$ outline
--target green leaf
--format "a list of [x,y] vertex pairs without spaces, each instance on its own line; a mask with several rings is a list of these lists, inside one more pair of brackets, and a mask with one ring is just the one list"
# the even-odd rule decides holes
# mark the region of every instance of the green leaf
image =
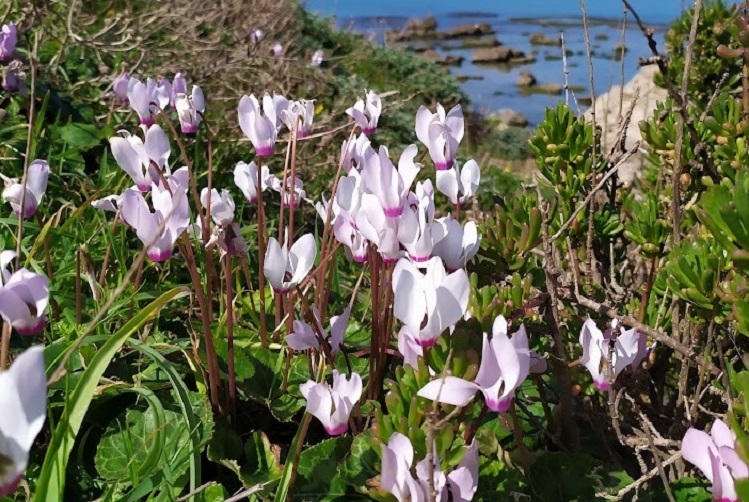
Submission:
[[140,410],[130,410],[127,414],[124,428],[119,424],[110,426],[99,444],[95,458],[96,468],[102,478],[115,481],[122,481],[128,476],[133,484],[137,484],[139,479],[148,475],[157,467],[164,452],[166,420],[166,415],[161,403],[149,389],[143,388],[134,388],[130,390],[143,394],[149,402],[149,408],[144,412]]
[[340,464],[338,469],[342,478],[361,493],[365,493],[368,491],[367,482],[381,473],[375,466],[380,463],[380,458],[377,452],[372,445],[372,433],[370,429],[355,437],[351,446],[350,454],[344,462]]
[[179,287],[165,293],[146,307],[129,321],[100,348],[83,374],[81,379],[66,401],[66,405],[53,433],[37,483],[37,489],[33,501],[49,501],[62,500],[64,496],[65,473],[69,457],[85,415],[93,399],[96,387],[111,361],[127,339],[158,313],[168,303],[189,293],[186,288]]
[[534,458],[531,465],[529,478],[533,489],[539,499],[545,502],[552,502],[562,500],[570,502],[581,502],[594,500],[598,492],[604,489],[611,495],[634,480],[624,471],[618,468],[605,466],[591,456],[580,454],[568,454],[557,452],[545,452]]
[[352,437],[335,437],[321,442],[303,451],[299,459],[298,476],[293,495],[298,496],[306,495],[314,496],[316,500],[330,500],[346,495],[347,484],[338,471],[339,464],[348,452],[352,442]]

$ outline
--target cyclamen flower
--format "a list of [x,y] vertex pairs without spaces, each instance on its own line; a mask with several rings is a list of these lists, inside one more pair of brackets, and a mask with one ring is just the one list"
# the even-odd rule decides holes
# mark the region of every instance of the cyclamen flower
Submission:
[[418,139],[428,148],[430,156],[434,162],[436,170],[440,171],[449,169],[453,166],[459,144],[464,136],[464,120],[461,106],[457,105],[446,114],[441,104],[437,104],[437,113],[432,113],[422,105],[417,112],[415,129]]
[[25,95],[26,89],[23,79],[25,78],[25,74],[22,70],[21,62],[17,60],[13,60],[4,68],[3,75],[2,88],[7,92],[19,92]]
[[418,370],[418,357],[423,357],[423,348],[417,343],[416,338],[407,325],[403,325],[398,333],[398,350],[404,358],[404,366],[410,366]]
[[[431,256],[434,246],[446,237],[446,228],[443,223],[438,220],[434,220],[434,207],[433,198],[425,197],[415,210],[406,209],[401,216],[398,225],[398,239],[408,252],[410,258],[417,266],[423,268]],[[430,188],[432,183],[428,182]]]
[[377,197],[385,215],[389,218],[396,218],[401,215],[409,194],[410,188],[422,165],[413,162],[417,152],[416,145],[411,145],[403,151],[398,163],[397,171],[388,155],[388,149],[382,145],[377,153],[370,149],[363,160],[362,178],[366,189]]
[[684,459],[698,467],[708,480],[712,482],[712,500],[720,502],[739,502],[739,497],[734,484],[735,480],[749,478],[749,468],[736,451],[736,436],[726,423],[719,419],[714,422],[709,435],[704,432],[690,427],[682,440],[681,451]]
[[376,155],[371,146],[371,142],[363,132],[354,140],[344,140],[341,147],[341,155],[343,167],[348,174],[353,169],[361,171],[364,158],[368,155]]
[[27,468],[30,450],[46,419],[47,393],[45,364],[43,347],[35,346],[26,350],[15,359],[8,370],[0,373],[0,405],[3,411],[0,415],[0,458],[3,462],[0,471],[0,497],[11,495],[17,488]]
[[275,42],[272,47],[271,51],[274,58],[280,58],[283,54],[283,45],[279,42]]
[[286,242],[281,246],[275,238],[271,237],[269,241],[265,257],[264,272],[267,279],[276,293],[284,294],[295,288],[307,275],[314,264],[317,248],[313,234],[306,234],[295,241],[289,250]]
[[636,331],[634,328],[627,331],[622,329],[614,342],[612,334],[617,325],[616,321],[612,322],[612,329],[602,333],[593,320],[588,319],[584,324],[580,334],[579,341],[583,348],[583,355],[580,361],[589,371],[593,378],[595,386],[602,391],[608,391],[618,376],[626,367],[642,360],[647,352],[645,335]]
[[167,177],[168,189],[162,184],[152,184],[151,199],[154,211],[151,211],[142,193],[134,191],[126,191],[123,195],[121,211],[124,220],[135,229],[139,238],[147,247],[147,255],[152,261],[161,262],[168,260],[172,256],[174,246],[177,240],[190,223],[190,214],[187,196],[187,168],[184,167]]
[[394,294],[394,303],[393,312],[396,318],[403,322],[414,335],[417,343],[423,347],[432,347],[442,333],[461,319],[466,312],[470,291],[467,274],[461,269],[447,275],[440,258],[434,257],[429,260],[423,275],[412,262],[406,259],[399,260],[394,269],[392,279]]
[[263,30],[258,28],[259,29],[254,29],[251,31],[249,36],[251,41],[253,44],[257,44],[264,39],[265,35],[265,33]]
[[359,374],[352,372],[350,378],[340,374],[337,370],[333,370],[333,385],[331,386],[325,382],[321,384],[311,380],[299,386],[300,391],[307,401],[306,411],[319,419],[329,436],[344,434],[348,429],[348,420],[353,407],[361,398],[362,390],[362,380]]
[[289,101],[287,107],[278,113],[290,132],[296,130],[297,138],[303,138],[308,136],[311,130],[315,111],[314,100],[301,100],[297,101]]
[[275,176],[269,178],[271,188],[275,191],[282,195],[282,203],[285,208],[293,207],[295,209],[299,208],[301,200],[305,199],[306,193],[303,187],[304,185],[303,181],[297,177],[292,180],[292,178],[287,176],[285,189],[282,188],[283,180]]
[[480,169],[477,163],[472,159],[465,163],[460,170],[456,167],[441,171],[437,171],[436,184],[438,190],[449,198],[453,205],[460,206],[466,203],[476,192],[478,188],[480,179]]
[[49,165],[45,160],[36,159],[28,167],[25,191],[23,184],[16,179],[6,178],[0,174],[6,185],[2,193],[2,198],[10,204],[15,214],[20,218],[25,219],[31,217],[36,211],[46,190],[47,186],[50,169]]
[[127,71],[123,71],[113,82],[112,87],[113,92],[115,97],[117,101],[124,102],[128,102],[128,91],[130,84],[130,76]]
[[312,54],[310,65],[313,67],[320,67],[322,63],[324,60],[324,55],[323,51],[319,50],[317,50]]
[[272,155],[274,152],[278,126],[277,122],[278,118],[276,106],[274,99],[266,92],[263,99],[262,110],[257,98],[253,95],[249,96],[245,95],[240,100],[238,108],[238,114],[240,127],[245,135],[252,143],[258,156],[265,157]]
[[445,237],[435,244],[432,250],[432,255],[441,257],[445,263],[447,270],[452,271],[460,269],[465,267],[468,261],[476,255],[480,247],[481,238],[478,234],[477,226],[474,221],[469,221],[463,226],[449,215],[439,220],[444,226],[446,234]]
[[17,42],[17,27],[12,21],[8,24],[3,25],[0,31],[0,61],[8,61],[13,58]]
[[[213,188],[210,193],[211,193],[210,207],[212,220],[218,225],[223,226],[231,225],[234,221],[235,204],[231,195],[228,191],[224,189],[219,193],[217,189]],[[200,196],[201,203],[205,208],[208,204],[208,187],[202,189]]]
[[399,502],[425,502],[432,499],[429,495],[433,485],[438,501],[447,501],[449,496],[454,502],[467,502],[473,499],[478,487],[478,447],[474,440],[467,449],[458,467],[447,475],[440,469],[440,462],[435,453],[433,460],[433,474],[432,483],[429,482],[429,466],[427,456],[415,465],[416,479],[411,473],[414,454],[413,446],[407,437],[395,431],[391,436],[387,446],[383,443],[380,488],[392,494]]
[[[258,177],[257,166],[255,162],[248,163],[240,162],[236,166],[234,172],[234,180],[235,184],[242,192],[249,203],[253,204],[257,203],[258,191]],[[268,167],[264,165],[261,169],[261,190],[264,191],[274,183],[275,176],[271,175]]]
[[159,172],[166,168],[171,149],[168,138],[160,126],[154,125],[145,129],[145,142],[140,137],[131,135],[125,131],[121,131],[124,137],[117,136],[110,139],[110,146],[116,162],[132,179],[142,193],[151,190],[152,183],[161,181]]
[[357,263],[361,263],[365,262],[367,258],[368,242],[364,236],[358,229],[354,220],[349,217],[347,212],[338,216],[335,220],[333,226],[334,235],[338,241],[345,246],[345,251],[348,257]]
[[128,97],[130,105],[139,117],[141,125],[149,126],[153,125],[155,116],[168,105],[170,100],[171,86],[161,85],[157,84],[152,78],[148,78],[145,84],[138,79],[133,77],[129,80]]
[[[350,315],[350,309],[346,308],[341,316],[333,316],[330,320],[330,332],[326,332],[321,323],[319,310],[313,305],[312,310],[317,326],[317,330],[329,344],[333,355],[337,353],[343,341]],[[295,320],[293,324],[294,331],[286,336],[286,341],[289,347],[295,350],[300,351],[314,348],[319,350],[320,346],[320,340],[315,330],[305,322],[300,320]]]
[[12,273],[7,269],[11,262],[17,256],[14,251],[2,251],[0,255],[0,316],[20,334],[26,336],[36,334],[42,330],[46,322],[45,312],[49,302],[49,292],[48,281],[46,277],[23,268]]
[[346,113],[353,118],[355,122],[361,129],[363,134],[369,136],[375,133],[382,109],[382,105],[380,97],[371,91],[366,92],[366,102],[359,98],[354,105],[346,110]]
[[195,134],[198,130],[199,126],[203,119],[203,114],[205,110],[205,102],[202,90],[197,86],[193,86],[191,95],[180,93],[176,94],[174,106],[177,111],[181,127],[181,131],[186,134]]
[[376,246],[378,252],[386,263],[395,263],[403,256],[398,239],[398,220],[394,218],[388,218],[376,196],[371,194],[364,194],[362,197],[361,206],[355,219],[355,227],[369,243]]
[[[177,95],[181,94],[187,94],[188,90],[188,85],[186,79],[183,74],[178,72],[175,75],[173,80],[171,84],[170,101],[170,105],[174,107],[176,104]],[[193,93],[194,93],[197,86],[193,86]],[[201,99],[202,97],[202,91],[201,93]]]
[[507,323],[503,315],[494,319],[492,340],[488,340],[488,335],[484,332],[481,364],[474,383],[456,377],[450,376],[430,382],[418,392],[419,396],[443,403],[464,407],[474,396],[477,390],[482,391],[489,409],[496,412],[505,412],[509,410],[516,390],[529,375],[531,359],[526,331],[523,324],[512,338],[507,337]]

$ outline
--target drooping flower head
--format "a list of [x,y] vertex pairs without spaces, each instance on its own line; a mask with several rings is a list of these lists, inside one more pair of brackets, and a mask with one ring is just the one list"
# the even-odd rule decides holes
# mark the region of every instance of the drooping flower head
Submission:
[[493,334],[491,341],[484,332],[481,364],[474,382],[451,376],[434,380],[420,390],[418,395],[429,399],[458,406],[465,406],[474,396],[478,389],[483,393],[489,410],[506,413],[509,409],[517,389],[529,375],[531,358],[526,331],[523,325],[511,339],[507,334],[507,323],[503,315],[494,319]]
[[278,120],[276,105],[273,98],[270,94],[266,93],[263,97],[263,101],[262,108],[255,95],[244,96],[240,99],[238,110],[239,123],[242,130],[245,135],[252,143],[258,156],[264,157],[271,156],[274,152],[278,129],[277,119]]
[[702,431],[692,428],[688,429],[682,441],[681,450],[684,460],[694,464],[712,484],[712,496],[714,502],[739,502],[739,497],[734,484],[735,480],[749,478],[749,468],[736,451],[736,436],[726,423],[719,419],[714,422],[709,435]]
[[46,311],[49,301],[49,292],[48,281],[45,276],[30,271],[25,268],[21,268],[12,273],[8,269],[11,262],[16,256],[15,251],[2,251],[0,255],[0,316],[20,334],[26,336],[36,334],[42,330],[46,322]]
[[19,92],[24,95],[26,91],[26,87],[24,82],[25,74],[22,69],[22,63],[18,60],[13,60],[4,68],[3,73],[2,88],[7,92]]
[[272,47],[271,50],[272,54],[274,58],[280,58],[283,54],[284,50],[283,45],[279,42],[275,42]]
[[50,169],[49,165],[45,160],[36,159],[28,167],[25,191],[23,184],[17,180],[3,177],[6,186],[2,193],[2,198],[10,204],[15,214],[23,219],[31,217],[36,211],[46,190],[47,186]]
[[[253,204],[257,203],[258,197],[258,172],[256,162],[247,163],[243,162],[238,162],[234,171],[234,180],[235,184],[242,192],[249,203]],[[261,177],[260,188],[263,192],[274,183],[275,177],[270,174],[268,166],[263,165],[261,169]]]
[[447,170],[437,171],[436,185],[438,190],[449,198],[453,205],[458,206],[464,205],[476,192],[478,188],[480,179],[480,169],[477,163],[472,159],[465,163],[461,170],[456,166]]
[[128,101],[128,91],[130,83],[130,76],[127,71],[123,71],[118,77],[116,77],[112,84],[112,89],[116,100],[123,103]]
[[461,106],[457,105],[447,113],[441,104],[437,104],[437,113],[432,113],[422,105],[417,112],[415,130],[418,138],[428,149],[437,171],[450,169],[453,165],[457,154],[457,150],[464,134],[464,119]]
[[160,126],[154,125],[148,128],[142,127],[145,131],[145,140],[141,140],[139,136],[131,135],[125,131],[121,131],[122,136],[110,138],[110,146],[116,162],[131,178],[142,192],[150,191],[153,183],[161,181],[159,172],[168,168],[168,161],[171,150],[168,138]]
[[12,22],[3,25],[0,31],[0,61],[10,61],[14,56],[17,40],[17,26]]
[[352,372],[349,378],[333,369],[333,383],[331,387],[327,382],[319,383],[311,380],[299,386],[300,390],[307,402],[306,410],[320,421],[329,435],[339,435],[345,433],[348,429],[348,422],[351,411],[361,397],[362,391],[362,380],[359,374]]
[[370,136],[375,133],[382,110],[382,105],[380,97],[372,91],[366,92],[366,100],[358,99],[354,105],[346,110],[346,113],[353,118],[356,124],[360,127],[363,134]]
[[186,134],[195,134],[198,130],[199,126],[203,119],[203,115],[205,111],[205,102],[203,93],[200,87],[193,86],[191,94],[181,93],[176,94],[174,107],[177,111],[181,127],[181,131]]
[[294,331],[286,336],[286,341],[290,348],[299,351],[310,349],[320,349],[320,340],[318,333],[325,339],[330,346],[333,356],[337,353],[343,341],[350,315],[350,309],[346,308],[340,316],[333,316],[330,320],[330,332],[326,331],[322,325],[320,313],[316,306],[313,303],[312,310],[316,325],[316,329],[305,322],[300,320],[295,320],[293,324]]
[[393,315],[407,326],[414,335],[418,344],[423,347],[429,347],[435,344],[438,338],[443,332],[462,318],[466,311],[470,292],[470,287],[466,273],[461,269],[447,275],[440,258],[434,257],[428,261],[424,275],[410,260],[400,258],[393,272],[394,306]]
[[187,189],[188,185],[187,168],[183,167],[166,178],[167,183],[152,184],[151,197],[153,212],[149,207],[142,193],[134,191],[126,191],[123,195],[121,212],[124,220],[135,229],[139,238],[147,248],[147,255],[152,261],[161,262],[168,260],[172,256],[175,243],[190,223],[190,212],[187,197]]
[[297,239],[289,250],[286,241],[282,247],[275,238],[270,237],[265,257],[264,272],[267,279],[276,293],[286,293],[295,288],[307,275],[314,264],[317,248],[313,234],[307,234]]
[[15,359],[9,370],[0,373],[0,407],[3,411],[0,415],[0,475],[0,496],[7,496],[14,492],[24,475],[28,462],[30,450],[46,419],[47,393],[45,364],[43,347],[37,346],[28,349]]

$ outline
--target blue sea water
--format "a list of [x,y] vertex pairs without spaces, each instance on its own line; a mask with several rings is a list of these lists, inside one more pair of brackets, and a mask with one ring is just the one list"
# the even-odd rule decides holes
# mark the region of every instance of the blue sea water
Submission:
[[[531,46],[529,38],[531,33],[542,33],[555,38],[562,32],[565,38],[566,48],[571,54],[568,59],[570,85],[579,88],[578,97],[589,97],[589,76],[579,0],[465,0],[461,2],[440,0],[307,0],[307,8],[321,15],[334,17],[338,28],[363,32],[377,43],[383,43],[384,31],[403,28],[408,18],[435,15],[439,30],[460,24],[490,22],[501,44],[536,55],[536,63],[510,67],[490,67],[473,65],[470,61],[473,49],[459,49],[460,41],[438,41],[434,47],[439,53],[464,56],[465,62],[459,67],[451,67],[450,71],[456,75],[479,78],[465,81],[462,85],[477,109],[489,113],[508,108],[521,112],[535,125],[542,119],[544,109],[562,99],[560,95],[536,94],[524,95],[515,84],[521,71],[530,71],[541,84],[561,84],[564,78],[560,47]],[[590,36],[592,40],[595,94],[599,95],[621,82],[622,66],[626,82],[639,70],[638,59],[652,55],[646,42],[630,14],[624,39],[627,50],[622,62],[613,57],[614,48],[622,42],[622,26],[623,4],[618,0],[586,0],[587,13],[591,19]],[[663,40],[668,24],[694,3],[686,0],[631,0],[631,4],[646,24],[655,28],[659,49],[664,51]]]

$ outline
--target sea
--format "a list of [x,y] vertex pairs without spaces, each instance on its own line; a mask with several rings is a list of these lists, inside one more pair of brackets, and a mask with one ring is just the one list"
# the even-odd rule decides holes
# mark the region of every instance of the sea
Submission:
[[[389,30],[402,29],[409,18],[435,15],[438,31],[467,23],[490,23],[502,45],[535,54],[535,62],[521,65],[475,65],[470,62],[473,49],[462,48],[461,40],[429,42],[439,54],[463,56],[465,61],[459,66],[449,68],[450,72],[464,79],[462,86],[476,110],[490,114],[506,108],[522,113],[532,125],[541,122],[545,108],[555,105],[562,97],[559,93],[539,92],[527,93],[516,85],[521,72],[530,72],[540,85],[564,83],[564,73],[561,46],[531,46],[530,35],[539,33],[555,38],[564,35],[569,73],[569,83],[578,98],[588,98],[590,94],[590,74],[586,52],[580,0],[464,0],[460,2],[440,0],[307,0],[306,7],[317,14],[333,18],[338,29],[358,31],[378,44],[386,44],[384,33]],[[618,0],[586,0],[586,6],[592,50],[594,92],[596,96],[621,83],[623,74],[625,83],[637,73],[640,59],[651,55],[647,43],[630,13],[625,24],[623,3]],[[655,30],[655,37],[660,50],[664,50],[664,37],[670,23],[694,3],[683,0],[631,0],[631,5],[646,24]],[[627,49],[623,56],[616,49],[623,41]]]

